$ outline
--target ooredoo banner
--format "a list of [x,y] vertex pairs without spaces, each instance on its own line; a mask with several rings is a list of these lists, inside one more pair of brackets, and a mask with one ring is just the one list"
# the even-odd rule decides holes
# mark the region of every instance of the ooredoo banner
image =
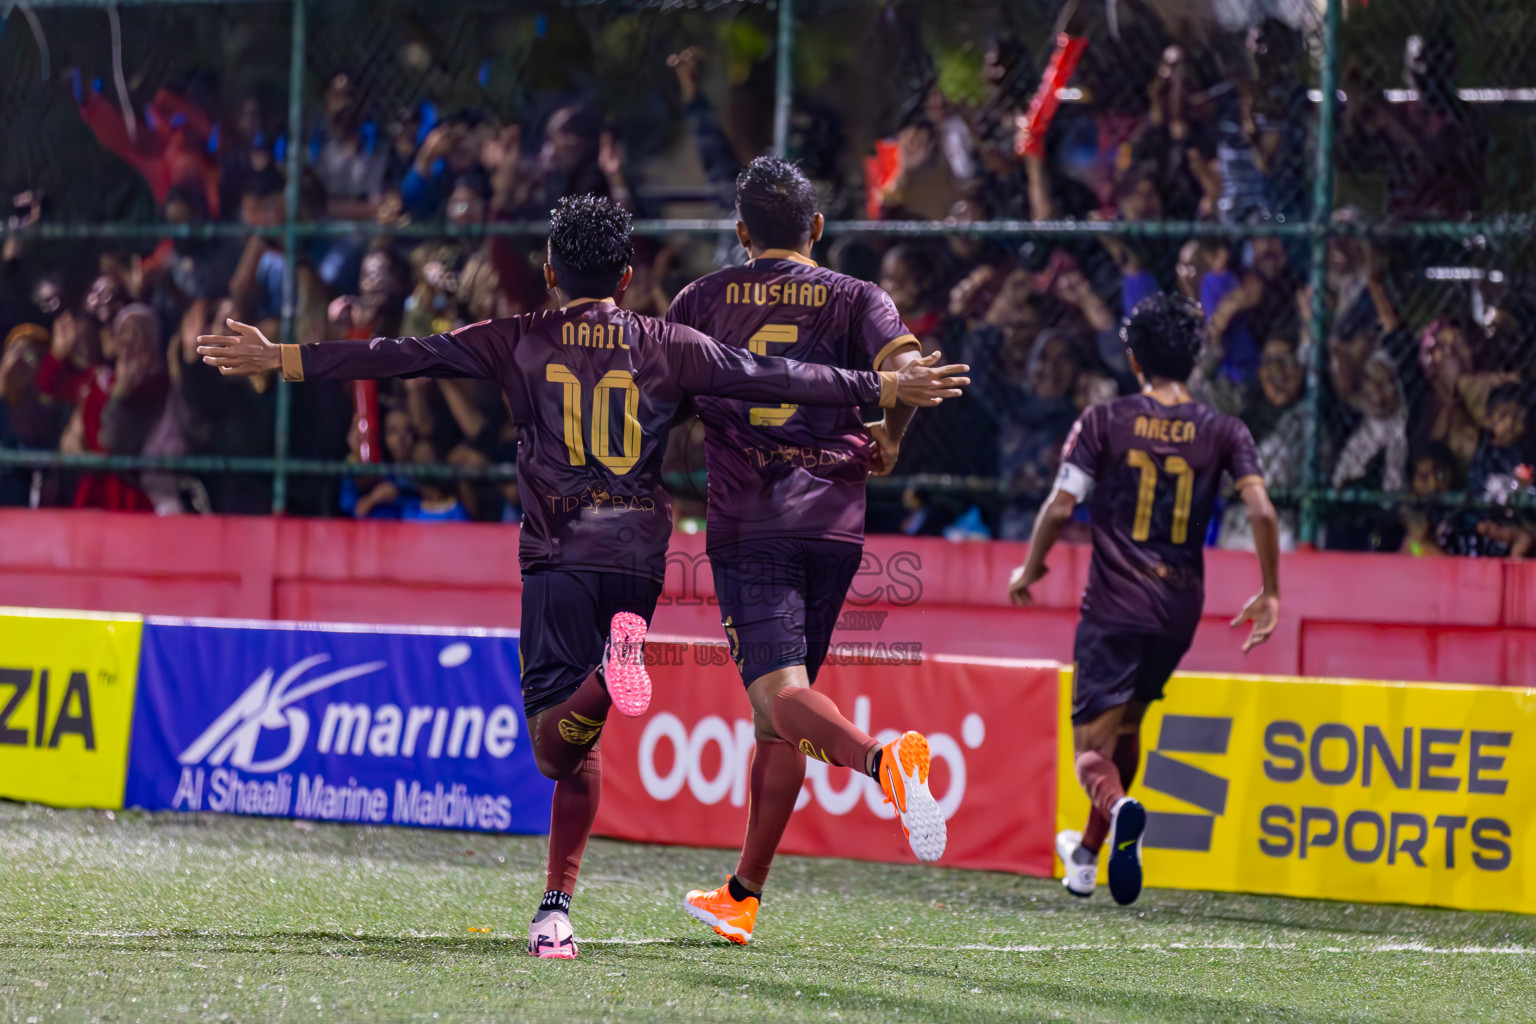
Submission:
[[[827,665],[816,683],[860,727],[885,743],[909,727],[926,733],[933,753],[932,788],[948,821],[948,846],[940,865],[1048,875],[1052,869],[1058,666],[1054,663],[927,656],[917,663]],[[740,845],[746,826],[749,769],[754,742],[750,705],[723,645],[653,645],[649,656],[654,687],[650,711],[638,720],[610,718],[603,737],[604,792],[597,832],[628,840],[734,848]],[[779,849],[786,853],[912,863],[913,855],[878,785],[869,777],[811,759],[796,811]]]
[[141,620],[139,616],[0,608],[0,797],[41,802],[56,806],[121,808],[139,655]]
[[[1536,913],[1536,860],[1529,848],[1536,835],[1536,690],[1452,685],[1263,678],[1181,673],[1170,682],[1166,700],[1153,704],[1142,727],[1143,764],[1133,791],[1149,808],[1144,857],[1148,885]],[[1060,827],[1081,828],[1089,806],[1073,775],[1069,728],[1061,743]],[[1064,724],[1070,716],[1071,671],[1063,670],[1061,717]]]
[[516,636],[482,631],[470,634],[302,625],[149,619],[144,626],[137,707],[134,713],[126,802],[130,806],[502,832],[539,833],[548,831],[552,785],[535,768],[521,707]]

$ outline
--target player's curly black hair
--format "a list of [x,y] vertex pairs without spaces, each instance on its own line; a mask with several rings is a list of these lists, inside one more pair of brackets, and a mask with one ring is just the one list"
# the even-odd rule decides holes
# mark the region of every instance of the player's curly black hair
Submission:
[[797,164],[772,156],[761,156],[749,162],[736,179],[736,200],[738,216],[746,226],[754,244],[764,248],[798,249],[809,240],[816,203],[815,187]]
[[1183,382],[1192,374],[1203,344],[1203,320],[1198,306],[1180,295],[1156,294],[1140,301],[1121,325],[1120,336],[1136,359],[1144,376]]
[[613,294],[633,256],[631,233],[632,217],[621,205],[607,198],[586,194],[562,198],[551,212],[548,245],[549,261],[555,272],[557,285],[569,300],[579,297],[605,298]]

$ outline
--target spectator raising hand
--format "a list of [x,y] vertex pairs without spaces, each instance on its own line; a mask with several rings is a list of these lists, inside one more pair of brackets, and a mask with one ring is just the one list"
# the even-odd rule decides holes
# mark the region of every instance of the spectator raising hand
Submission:
[[924,114],[901,129],[898,135],[896,174],[881,197],[883,211],[890,218],[944,219],[963,194],[962,186],[941,146],[938,127]]

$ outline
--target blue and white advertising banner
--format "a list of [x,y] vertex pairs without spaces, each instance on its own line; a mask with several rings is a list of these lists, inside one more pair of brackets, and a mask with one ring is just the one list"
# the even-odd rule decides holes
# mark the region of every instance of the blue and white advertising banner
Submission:
[[522,710],[517,638],[505,632],[451,633],[358,627],[149,618],[144,624],[137,700],[132,727],[125,806],[186,811],[209,811],[379,825],[404,825],[519,833],[547,833],[553,785],[535,767]]

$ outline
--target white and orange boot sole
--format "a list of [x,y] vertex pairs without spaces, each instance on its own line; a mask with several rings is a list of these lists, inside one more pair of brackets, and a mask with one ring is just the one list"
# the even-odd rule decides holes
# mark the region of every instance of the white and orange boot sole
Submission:
[[947,829],[943,814],[928,785],[931,761],[930,749],[926,737],[916,731],[908,731],[883,747],[881,757],[880,782],[887,801],[895,806],[902,827],[918,860],[928,862],[936,861],[942,856],[947,842]]

